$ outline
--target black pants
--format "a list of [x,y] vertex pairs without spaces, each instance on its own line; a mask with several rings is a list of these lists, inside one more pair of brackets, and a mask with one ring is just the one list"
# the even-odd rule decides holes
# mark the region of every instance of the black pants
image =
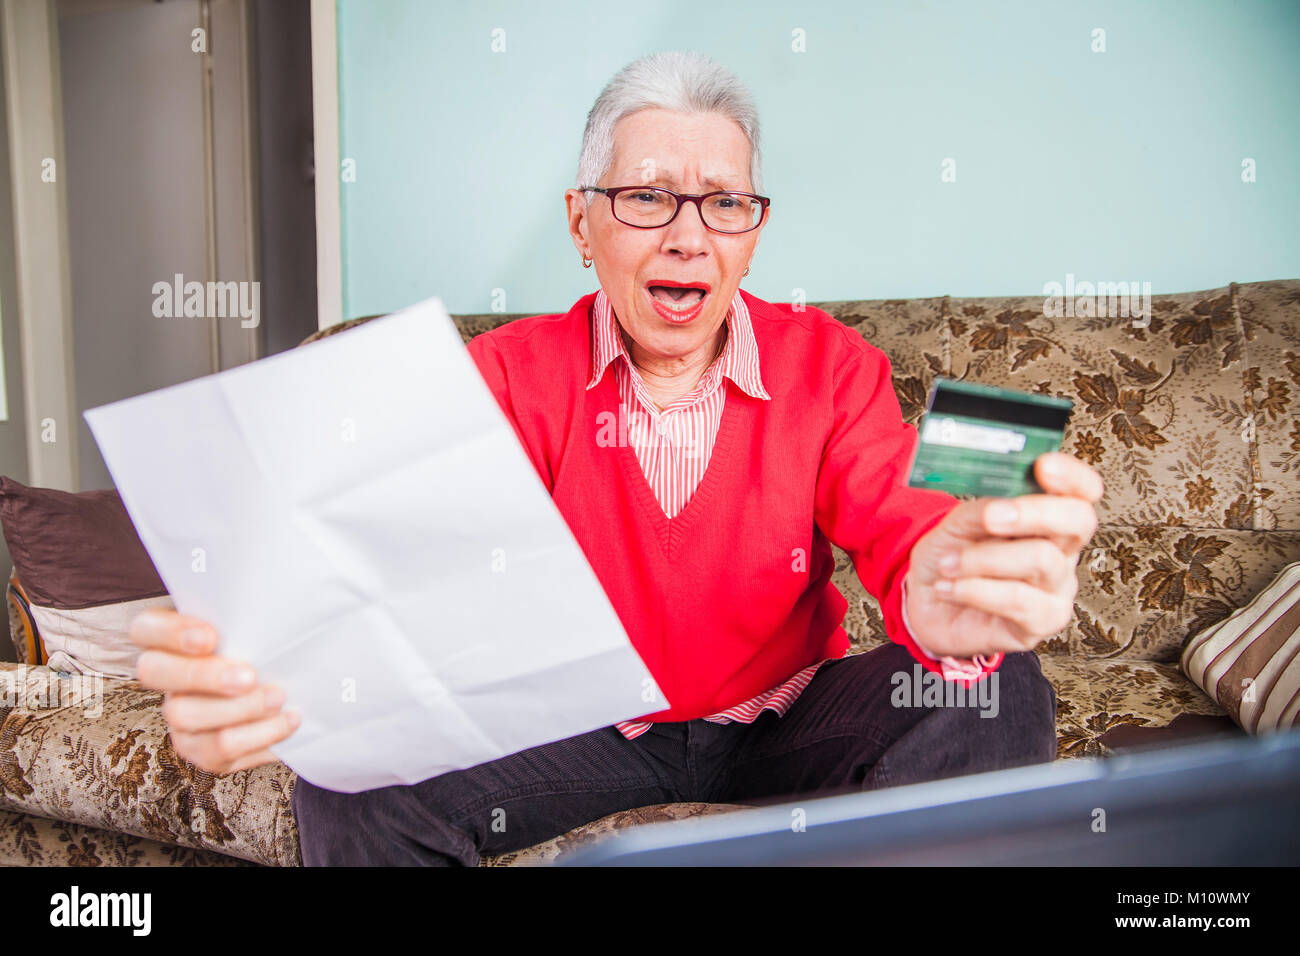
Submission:
[[784,717],[764,711],[753,724],[718,724],[701,719],[655,725],[631,742],[611,726],[417,783],[346,794],[319,788],[298,777],[291,796],[304,865],[476,865],[481,855],[523,849],[619,810],[668,802],[764,803],[784,797],[881,788],[1049,761],[1056,757],[1055,690],[1043,676],[1034,651],[1008,655],[980,697],[965,691],[965,699],[923,699],[919,670],[905,648],[891,643],[868,652],[824,663]]

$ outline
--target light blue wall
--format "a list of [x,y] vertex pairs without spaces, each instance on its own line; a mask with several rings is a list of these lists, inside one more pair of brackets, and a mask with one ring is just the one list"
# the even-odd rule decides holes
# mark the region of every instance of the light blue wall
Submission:
[[[1149,0],[1145,2],[839,2],[644,0],[632,3],[411,0],[338,0],[341,155],[355,162],[356,182],[342,182],[344,317],[389,311],[436,293],[456,312],[491,311],[493,289],[506,290],[506,312],[560,311],[595,286],[566,235],[562,194],[572,184],[586,112],[609,76],[638,55],[664,49],[698,49],[724,62],[752,86],[763,120],[766,190],[774,209],[745,288],[770,301],[789,301],[798,287],[810,300],[1039,293],[1052,280],[1150,281],[1156,294],[1300,275],[1300,1]],[[956,159],[957,182],[941,183],[941,161]],[[1091,53],[1091,30],[1105,28],[1106,53]],[[1257,183],[1240,181],[1245,156],[1257,162]],[[791,51],[794,29],[806,30],[806,53]],[[506,52],[491,52],[495,28],[505,29]]]

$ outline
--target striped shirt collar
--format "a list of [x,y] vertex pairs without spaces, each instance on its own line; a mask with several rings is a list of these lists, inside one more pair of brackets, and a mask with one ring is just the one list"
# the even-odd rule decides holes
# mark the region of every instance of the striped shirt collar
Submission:
[[[737,289],[734,295],[725,320],[728,327],[727,339],[721,354],[709,367],[697,388],[707,392],[712,386],[712,380],[718,376],[725,376],[752,397],[767,400],[771,398],[763,387],[759,365],[759,355],[748,308]],[[628,368],[635,369],[623,343],[619,325],[605,292],[600,289],[593,304],[592,376],[586,387],[590,389],[599,383],[610,363],[621,355],[625,358]]]

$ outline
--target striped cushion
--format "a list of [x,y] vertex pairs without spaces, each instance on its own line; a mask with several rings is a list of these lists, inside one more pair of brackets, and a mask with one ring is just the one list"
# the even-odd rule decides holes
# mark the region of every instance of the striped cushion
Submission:
[[1233,720],[1253,734],[1293,728],[1300,718],[1300,561],[1286,566],[1274,581],[1249,604],[1190,639],[1183,652],[1180,665],[1188,677],[1221,705]]

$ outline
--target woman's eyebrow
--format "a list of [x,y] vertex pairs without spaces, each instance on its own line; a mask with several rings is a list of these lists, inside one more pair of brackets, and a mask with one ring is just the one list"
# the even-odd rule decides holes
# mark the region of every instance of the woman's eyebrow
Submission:
[[[704,186],[719,190],[744,191],[744,185],[732,185],[741,181],[737,178],[730,180],[716,176],[708,176],[703,179]],[[652,179],[645,181],[642,185],[658,184],[670,187],[675,189],[679,183],[676,176],[661,174]]]

